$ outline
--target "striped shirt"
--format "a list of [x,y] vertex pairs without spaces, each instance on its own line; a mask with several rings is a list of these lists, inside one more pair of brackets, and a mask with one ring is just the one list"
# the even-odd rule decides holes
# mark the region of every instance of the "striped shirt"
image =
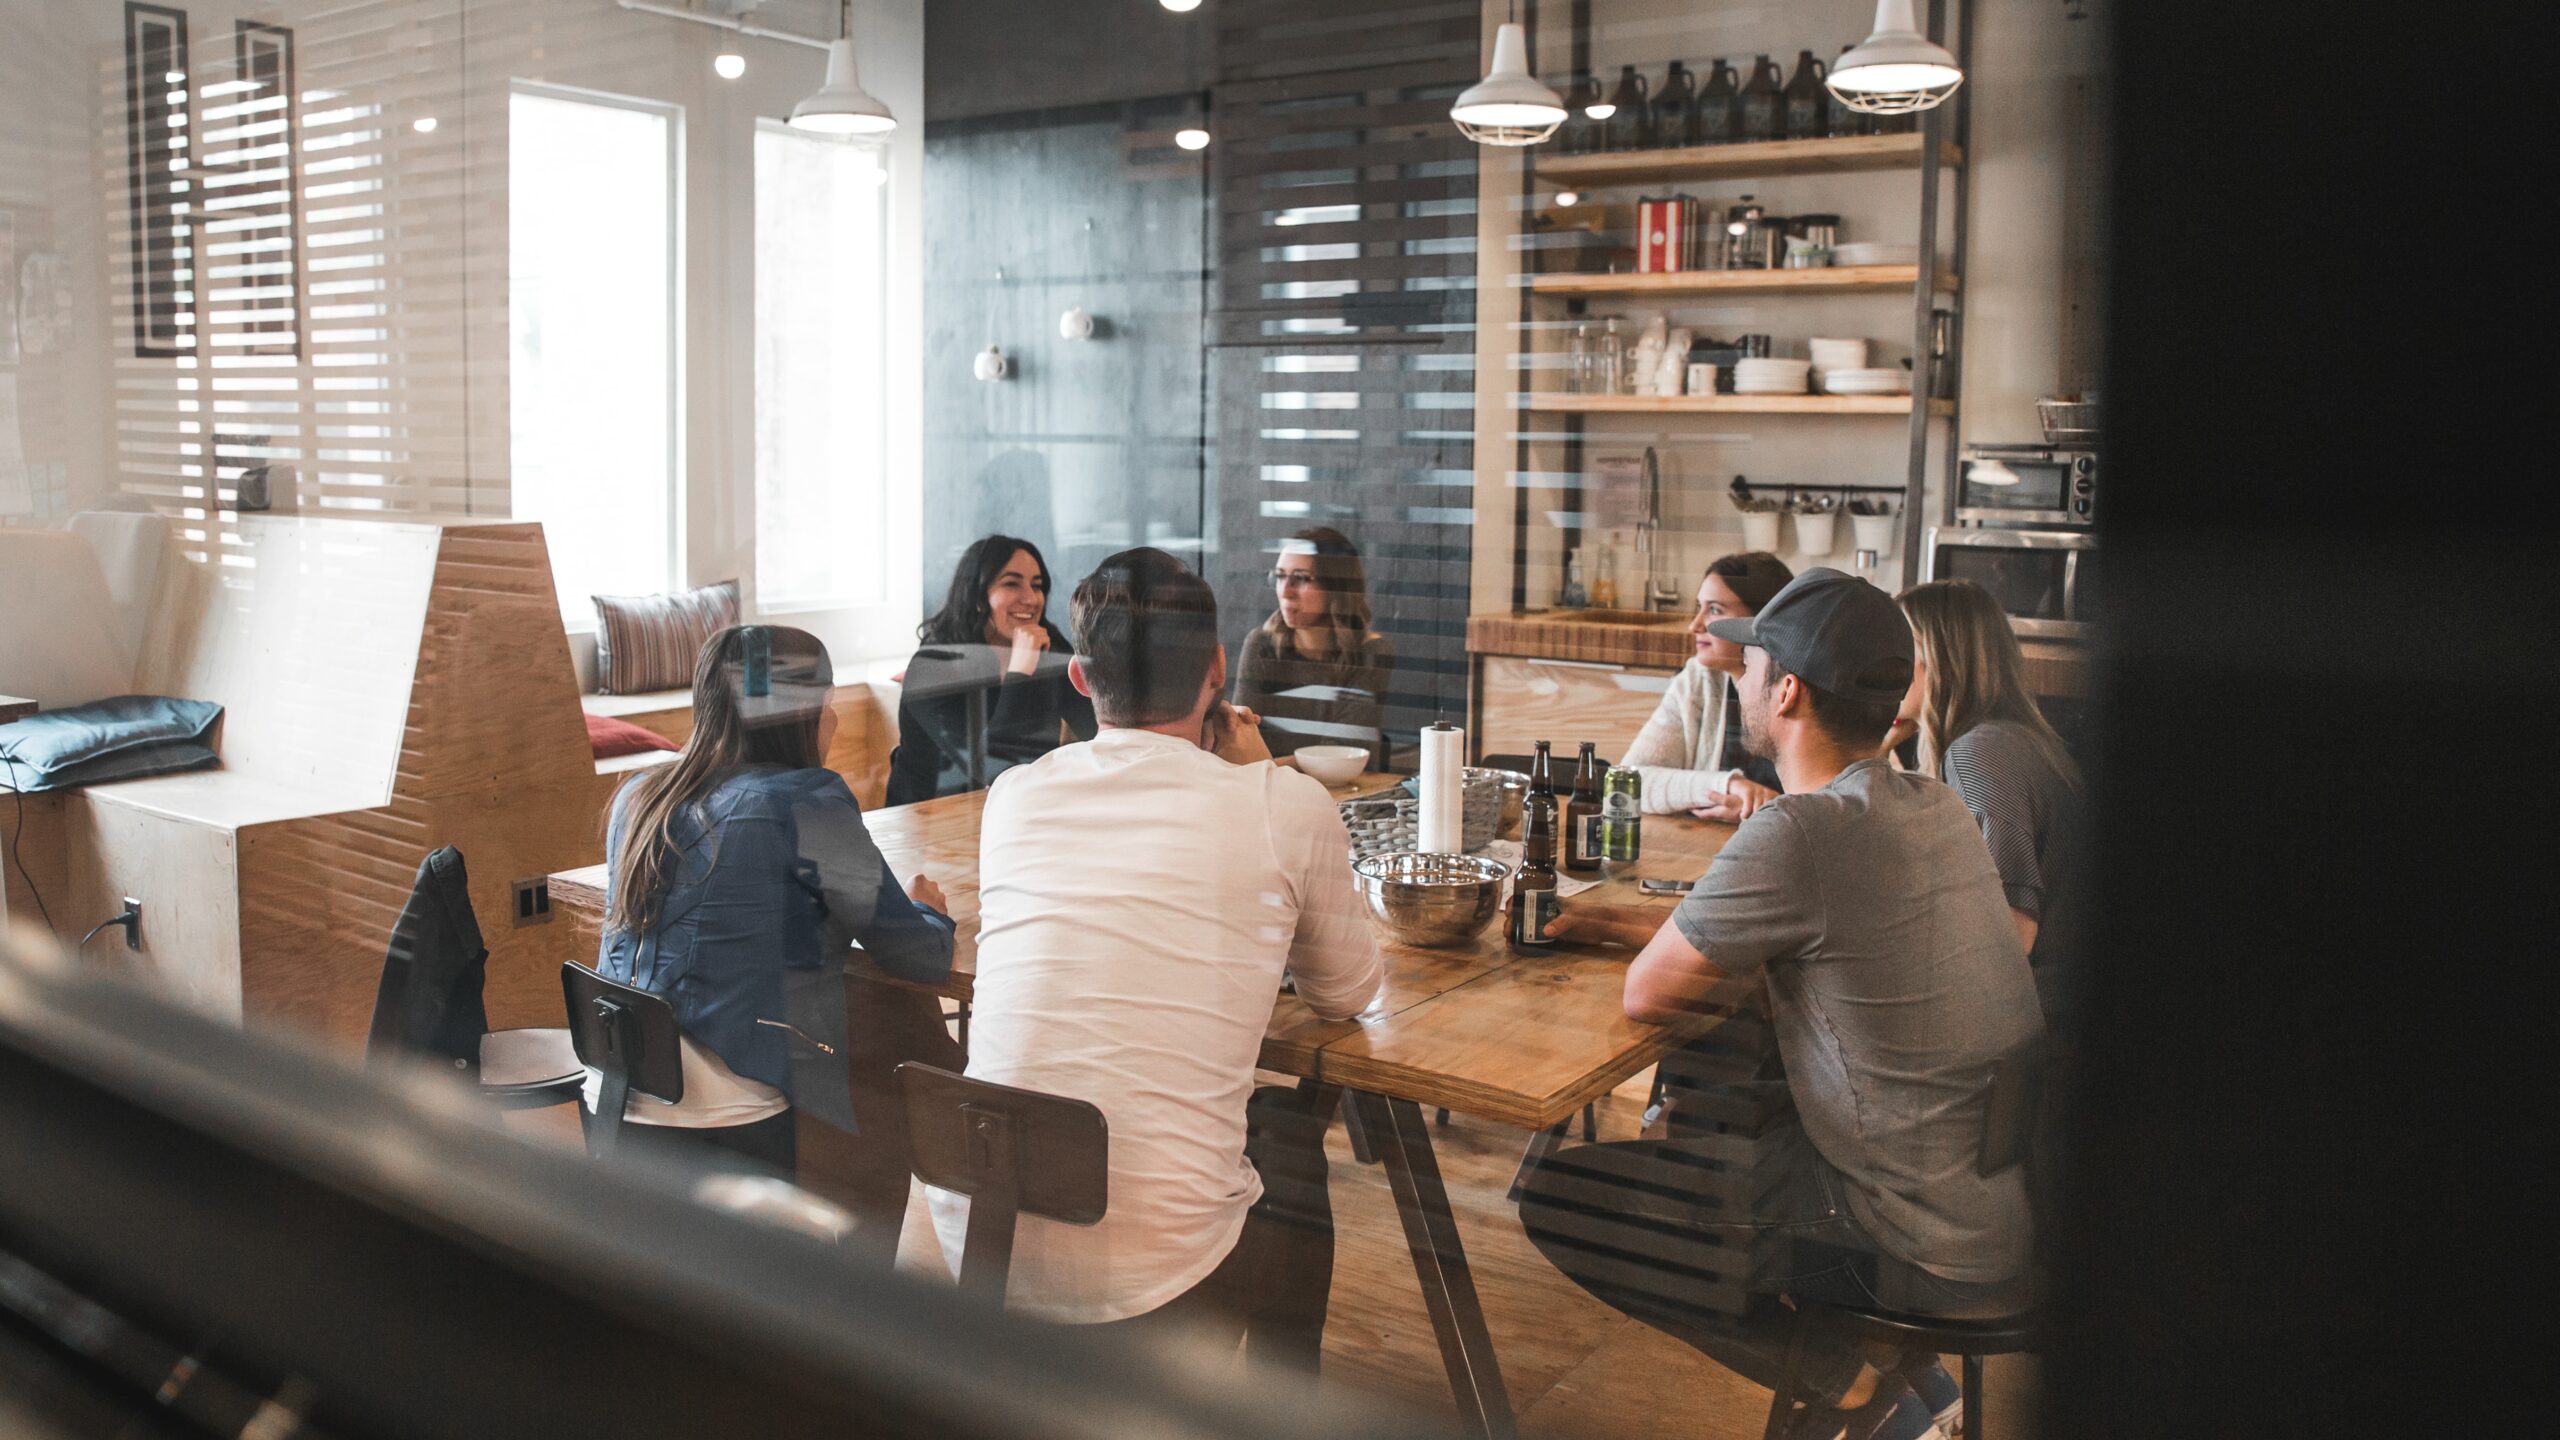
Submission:
[[1958,737],[1947,748],[1943,767],[1946,780],[1958,793],[1983,832],[2010,907],[2038,921],[2039,929],[2031,960],[2040,965],[2055,958],[2055,915],[2069,903],[2069,875],[2083,829],[2083,800],[2071,780],[2042,753],[2029,730],[2010,720],[1984,721]]

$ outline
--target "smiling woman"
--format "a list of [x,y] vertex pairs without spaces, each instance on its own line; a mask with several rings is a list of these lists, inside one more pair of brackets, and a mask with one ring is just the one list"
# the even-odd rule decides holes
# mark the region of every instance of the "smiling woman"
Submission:
[[1092,706],[1067,680],[1068,639],[1044,617],[1053,583],[1040,550],[1026,539],[989,534],[961,554],[943,607],[917,628],[921,646],[905,671],[899,715],[900,743],[892,758],[886,801],[894,806],[982,788],[1001,770],[1045,755],[1067,736],[1087,740],[1097,731]]

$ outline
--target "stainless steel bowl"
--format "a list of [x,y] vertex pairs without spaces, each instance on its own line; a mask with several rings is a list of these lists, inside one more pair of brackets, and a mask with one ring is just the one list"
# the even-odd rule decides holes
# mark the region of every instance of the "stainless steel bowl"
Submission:
[[1353,863],[1354,879],[1373,917],[1401,943],[1427,947],[1461,944],[1477,935],[1499,907],[1502,884],[1510,870],[1500,862],[1475,856],[1389,851]]

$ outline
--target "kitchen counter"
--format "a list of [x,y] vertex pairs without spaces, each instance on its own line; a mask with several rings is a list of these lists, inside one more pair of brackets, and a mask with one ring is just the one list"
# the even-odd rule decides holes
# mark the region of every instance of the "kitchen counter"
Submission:
[[1482,613],[1469,616],[1466,640],[1468,653],[1635,666],[1656,669],[1678,669],[1695,651],[1687,629],[1689,613],[1589,609]]
[[[1648,613],[1643,611],[1588,609],[1477,613],[1468,618],[1466,645],[1470,654],[1631,666],[1659,670],[1678,669],[1694,652],[1686,613]],[[2088,649],[2075,642],[2025,638],[2021,643],[2029,686],[2039,695],[2087,699],[2090,693]]]

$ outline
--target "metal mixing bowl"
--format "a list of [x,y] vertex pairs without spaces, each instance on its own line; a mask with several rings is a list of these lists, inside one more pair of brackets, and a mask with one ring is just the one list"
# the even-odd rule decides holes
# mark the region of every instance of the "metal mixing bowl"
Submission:
[[1389,851],[1353,863],[1354,879],[1373,917],[1399,942],[1426,947],[1460,944],[1476,936],[1498,909],[1508,867],[1495,860],[1463,855]]

